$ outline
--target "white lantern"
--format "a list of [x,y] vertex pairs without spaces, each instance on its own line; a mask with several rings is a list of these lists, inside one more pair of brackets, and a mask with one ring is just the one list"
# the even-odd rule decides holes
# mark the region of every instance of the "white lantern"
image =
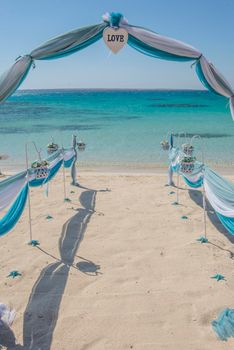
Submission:
[[77,141],[77,146],[79,151],[84,151],[86,147],[86,145],[83,141],[79,141],[78,143]]

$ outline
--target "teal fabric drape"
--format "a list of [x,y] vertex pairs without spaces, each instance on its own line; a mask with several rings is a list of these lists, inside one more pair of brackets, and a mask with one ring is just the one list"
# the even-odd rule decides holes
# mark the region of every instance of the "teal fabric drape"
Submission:
[[187,177],[183,176],[183,178],[186,184],[192,188],[198,188],[202,186],[203,184],[203,177],[201,177],[195,182],[190,181]]
[[0,236],[2,236],[9,232],[16,224],[20,218],[23,212],[26,202],[28,194],[28,184],[26,184],[9,210],[6,214],[0,221]]
[[234,309],[225,308],[220,314],[219,313],[218,319],[211,322],[213,328],[215,332],[220,339],[224,341],[227,341],[229,337],[234,337]]
[[230,234],[234,235],[234,218],[228,217],[226,217],[222,215],[216,211],[216,214],[219,219],[223,225],[227,230]]
[[64,167],[66,168],[70,168],[72,165],[75,159],[75,156],[72,157],[72,158],[66,161],[64,161]]

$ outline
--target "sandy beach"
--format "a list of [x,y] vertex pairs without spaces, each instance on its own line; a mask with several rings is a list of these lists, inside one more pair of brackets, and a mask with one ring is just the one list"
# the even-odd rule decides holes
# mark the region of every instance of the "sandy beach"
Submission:
[[[175,189],[165,186],[167,174],[132,174],[89,172],[82,171],[79,175],[80,188],[70,186],[70,175],[66,173],[67,195],[72,202],[63,202],[62,174],[49,184],[49,197],[45,199],[44,188],[31,189],[33,239],[40,240],[40,247],[28,247],[29,235],[27,207],[18,225],[12,231],[1,239],[1,267],[0,271],[1,289],[1,301],[12,306],[17,312],[11,333],[1,334],[2,343],[9,349],[57,350],[118,349],[196,350],[233,349],[234,339],[223,342],[218,340],[210,324],[225,307],[233,308],[233,295],[234,281],[232,272],[234,251],[232,238],[222,227],[212,209],[208,207],[207,231],[210,244],[201,244],[195,240],[203,233],[203,216],[200,191],[188,189],[182,182],[179,197],[180,206],[171,205],[175,199]],[[12,279],[6,277],[12,269],[20,271],[23,276]],[[218,282],[210,277],[218,273],[224,275],[226,280]],[[184,221],[181,216],[188,216]]]

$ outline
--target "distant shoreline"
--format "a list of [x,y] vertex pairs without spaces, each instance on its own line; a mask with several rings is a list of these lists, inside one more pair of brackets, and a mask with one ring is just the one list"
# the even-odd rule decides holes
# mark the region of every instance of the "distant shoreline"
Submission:
[[[122,163],[118,162],[114,163],[102,162],[104,163],[96,162],[78,162],[77,169],[77,173],[79,177],[79,173],[86,174],[84,173],[92,174],[115,175],[132,175],[163,175],[167,176],[168,165],[160,163],[142,163],[134,162]],[[221,164],[207,163],[206,165],[210,167],[211,169],[216,171],[220,174],[229,176],[233,175],[233,170],[234,164]],[[26,168],[25,164],[21,163],[5,164],[4,165],[2,161],[0,168],[3,174],[8,175],[24,170]],[[69,170],[66,170],[67,174],[69,173]]]

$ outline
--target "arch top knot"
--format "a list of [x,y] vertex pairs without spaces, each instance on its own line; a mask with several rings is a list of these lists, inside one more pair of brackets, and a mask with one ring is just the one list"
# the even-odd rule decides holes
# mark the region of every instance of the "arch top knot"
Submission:
[[127,20],[121,13],[117,12],[110,12],[112,13],[106,12],[102,17],[103,21],[107,23],[112,27],[118,28],[120,25],[121,24],[128,24],[128,22]]

